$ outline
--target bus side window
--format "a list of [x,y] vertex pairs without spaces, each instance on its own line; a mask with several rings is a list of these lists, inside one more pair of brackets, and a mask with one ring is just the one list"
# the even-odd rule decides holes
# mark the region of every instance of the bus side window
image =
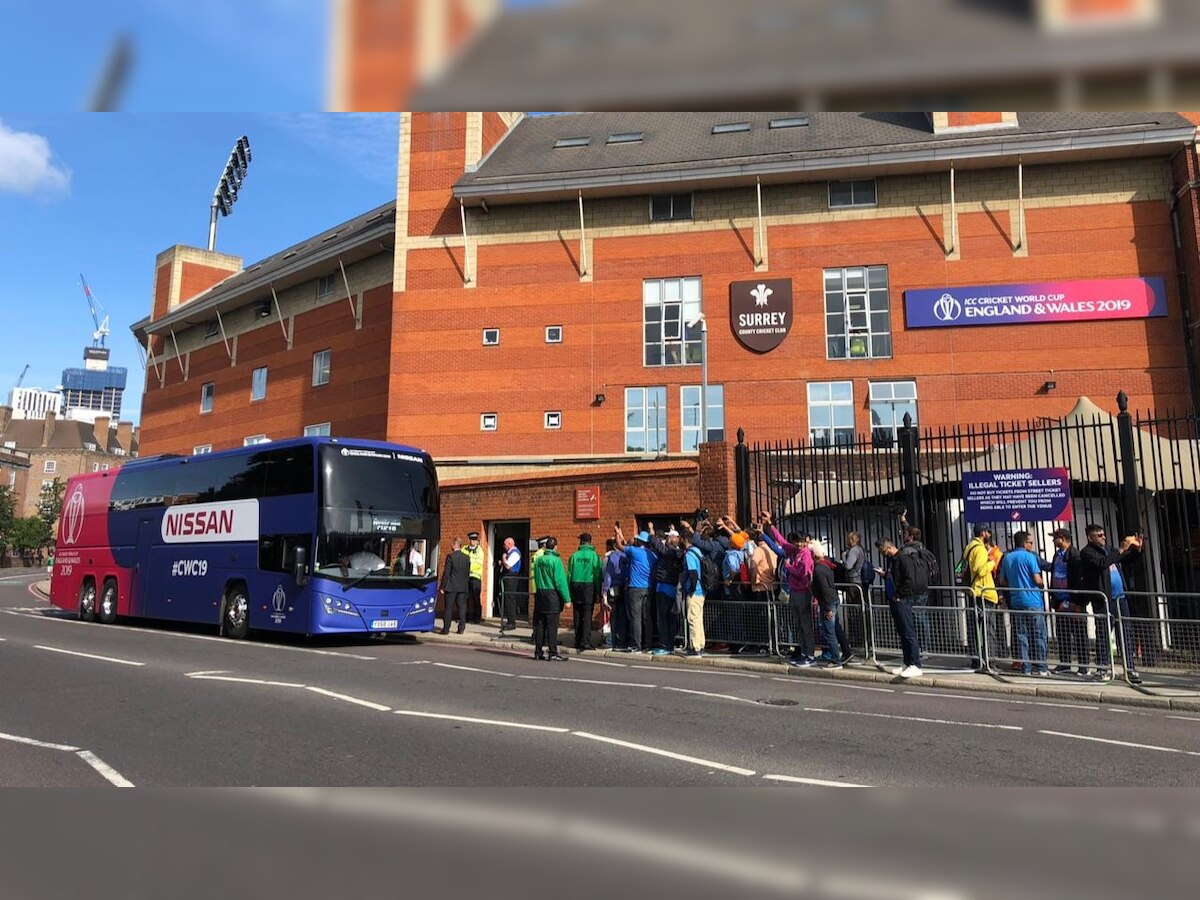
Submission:
[[259,570],[291,574],[295,560],[295,551],[297,547],[311,548],[312,534],[287,534],[283,535],[261,535],[259,542]]

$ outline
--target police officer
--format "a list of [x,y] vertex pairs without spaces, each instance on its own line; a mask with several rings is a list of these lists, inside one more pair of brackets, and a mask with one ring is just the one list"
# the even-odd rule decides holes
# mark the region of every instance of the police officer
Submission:
[[468,533],[468,545],[461,550],[470,558],[468,589],[468,620],[474,624],[480,624],[482,617],[482,608],[481,604],[482,590],[482,578],[484,563],[484,552],[479,540],[479,534],[476,530]]

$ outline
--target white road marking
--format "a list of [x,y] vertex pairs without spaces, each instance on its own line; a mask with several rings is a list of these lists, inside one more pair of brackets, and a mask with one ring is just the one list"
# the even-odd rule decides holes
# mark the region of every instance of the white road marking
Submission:
[[488,725],[556,733],[569,733],[570,729],[561,727],[544,726],[532,724],[454,715],[407,710],[393,710],[393,714],[415,717],[454,721],[476,724]]
[[676,753],[670,751],[585,732],[573,731],[573,735],[587,739],[663,757],[689,763],[707,768],[730,772],[748,777],[755,775],[755,771],[699,758]]
[[804,708],[805,712],[827,713],[834,714],[916,722],[928,724],[936,724],[984,728],[1000,730],[1020,731],[1024,730],[1022,726],[1003,725],[960,721],[877,713],[837,709],[815,708]]
[[116,787],[125,788],[131,788],[135,785],[90,751],[85,749],[77,751],[76,755],[82,759],[108,781]]
[[1032,701],[965,695],[953,694],[922,690],[905,692],[917,696],[937,697],[951,699],[974,700],[980,702],[1004,703],[1019,705],[1030,705],[1098,711],[1101,707],[1089,705],[1051,702],[1047,701]]
[[217,675],[229,673],[229,670],[203,670],[193,672],[185,673],[185,677],[197,677],[207,675]]
[[661,690],[730,700],[746,703],[753,705],[759,705],[757,701],[732,695],[708,692],[668,686],[662,686]]
[[104,656],[82,652],[40,645],[34,645],[34,649],[41,649],[46,651],[85,658],[137,667],[142,667],[147,663]]
[[[120,627],[121,632],[147,633],[162,636],[216,642],[228,647],[250,648],[298,652],[368,661],[375,661],[379,657],[366,655],[304,647],[298,647],[279,644],[241,641],[236,641],[223,637],[141,627],[122,623]],[[20,612],[10,609],[0,609],[1,612],[36,621],[62,623],[96,629],[107,629],[108,626],[84,622],[71,616],[49,616]]]
[[527,680],[552,681],[595,685],[640,688],[656,688],[657,685],[645,683],[596,680],[552,676],[518,675],[517,678]]
[[305,686],[306,690],[336,699],[382,712],[388,712],[391,708],[387,706],[347,695],[327,690],[319,687],[311,686]]
[[0,740],[12,742],[39,748],[75,754],[112,784],[118,787],[133,787],[134,785],[118,772],[89,750],[70,745],[42,741],[30,738],[15,735],[0,733]]
[[494,675],[504,677],[514,677],[512,673],[465,666],[448,664],[439,662],[433,662],[432,665],[439,667],[457,670],[474,672],[478,673]]
[[1135,749],[1140,749],[1161,752],[1200,756],[1200,752],[1180,750],[1180,749],[1124,741],[1077,734],[1045,730],[1040,730],[1039,733],[1047,735],[1127,747]]
[[871,787],[867,785],[853,783],[823,780],[799,777],[773,774],[768,774],[763,776],[764,780],[799,784],[824,787],[851,788],[856,788]]
[[6,641],[7,639],[3,637],[0,637],[0,642]]
[[293,688],[306,688],[305,684],[249,678],[216,674],[192,673],[185,676],[197,680],[208,680],[237,683],[242,683]]
[[649,670],[659,672],[667,671],[678,672],[687,672],[693,674],[718,676],[727,677],[737,677],[757,679],[762,676],[748,673],[719,671],[710,671],[694,667],[676,667],[664,668],[663,664],[656,665],[630,665],[629,667],[634,669]]
[[1170,719],[1200,723],[1200,718],[1168,715],[1166,718]]
[[819,685],[865,691],[894,693],[896,689],[888,688],[859,685],[842,684],[838,682],[829,682],[808,680],[808,681],[795,677],[772,677],[773,681],[783,682],[795,684]]
[[0,733],[0,740],[29,745],[40,748],[69,752],[77,752],[82,749],[74,746],[41,741],[25,737],[3,733]]
[[582,663],[598,665],[614,667],[620,667],[624,668],[629,666],[627,664],[604,661],[603,660],[587,659],[576,656],[575,660]]

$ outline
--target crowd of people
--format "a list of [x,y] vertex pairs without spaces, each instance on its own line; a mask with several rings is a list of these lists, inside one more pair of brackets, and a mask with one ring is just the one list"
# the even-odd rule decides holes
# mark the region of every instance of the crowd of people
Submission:
[[[765,655],[769,642],[765,601],[784,600],[791,614],[780,618],[779,637],[791,666],[840,668],[855,657],[840,611],[845,596],[868,597],[873,584],[880,583],[899,639],[903,662],[892,673],[904,679],[922,676],[922,656],[937,651],[929,598],[939,574],[937,559],[923,543],[921,530],[901,514],[897,538],[877,540],[878,566],[873,562],[857,533],[850,532],[839,555],[807,533],[782,533],[767,512],[744,528],[730,517],[699,510],[693,521],[682,520],[660,535],[652,524],[628,538],[618,522],[601,555],[590,533],[580,534],[578,548],[564,561],[556,537],[541,537],[527,569],[512,537],[503,541],[500,602],[501,635],[516,628],[517,596],[528,594],[522,572],[527,570],[532,603],[535,659],[566,661],[557,644],[559,619],[568,603],[574,606],[574,648],[579,653],[594,649],[593,613],[600,605],[608,647],[619,652],[661,655],[676,653],[681,619],[686,620],[681,651],[690,656],[741,649],[738,644],[709,645],[705,632],[705,601],[764,601],[746,609],[761,610],[762,623],[743,617],[746,633],[761,633],[763,640],[747,639],[746,645]],[[970,590],[984,619],[967,627],[968,650],[975,668],[981,666],[980,631],[986,630],[988,658],[1011,658],[1014,670],[1048,678],[1048,618],[1054,616],[1059,662],[1055,671],[1091,675],[1088,610],[1095,625],[1095,676],[1104,680],[1112,674],[1112,644],[1103,631],[1106,622],[1121,641],[1130,681],[1137,682],[1134,629],[1119,626],[1130,615],[1122,567],[1135,561],[1142,548],[1141,536],[1127,536],[1116,549],[1107,545],[1104,528],[1089,524],[1086,544],[1079,550],[1067,528],[1053,532],[1054,554],[1049,560],[1035,554],[1030,532],[1017,531],[1007,552],[997,546],[991,526],[977,525],[954,572],[955,587]],[[465,548],[457,539],[443,569],[441,586],[447,600],[443,635],[457,619],[459,634],[478,603],[483,554],[473,531]]]

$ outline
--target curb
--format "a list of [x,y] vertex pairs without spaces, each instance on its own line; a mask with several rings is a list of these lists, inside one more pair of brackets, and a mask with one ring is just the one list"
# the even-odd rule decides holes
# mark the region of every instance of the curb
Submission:
[[[695,659],[673,655],[664,657],[637,656],[640,664],[682,667],[700,667],[752,672],[777,676],[893,685],[898,684],[1001,695],[1016,698],[1032,698],[1179,711],[1200,712],[1200,697],[1172,697],[1144,694],[1124,686],[1099,686],[1091,688],[1069,685],[1013,684],[974,674],[951,675],[931,674],[905,681],[877,669],[869,663],[836,670],[820,669],[795,669],[784,664],[753,659],[743,659],[708,656]],[[479,634],[451,635],[422,633],[413,635],[421,642],[529,651],[530,643],[526,641],[496,638]],[[587,655],[591,658],[629,660],[628,654],[598,648]],[[575,656],[578,652],[561,646],[559,652]]]
[[32,587],[34,591],[42,595],[45,599],[49,600],[50,596],[50,580],[44,580],[33,583]]

